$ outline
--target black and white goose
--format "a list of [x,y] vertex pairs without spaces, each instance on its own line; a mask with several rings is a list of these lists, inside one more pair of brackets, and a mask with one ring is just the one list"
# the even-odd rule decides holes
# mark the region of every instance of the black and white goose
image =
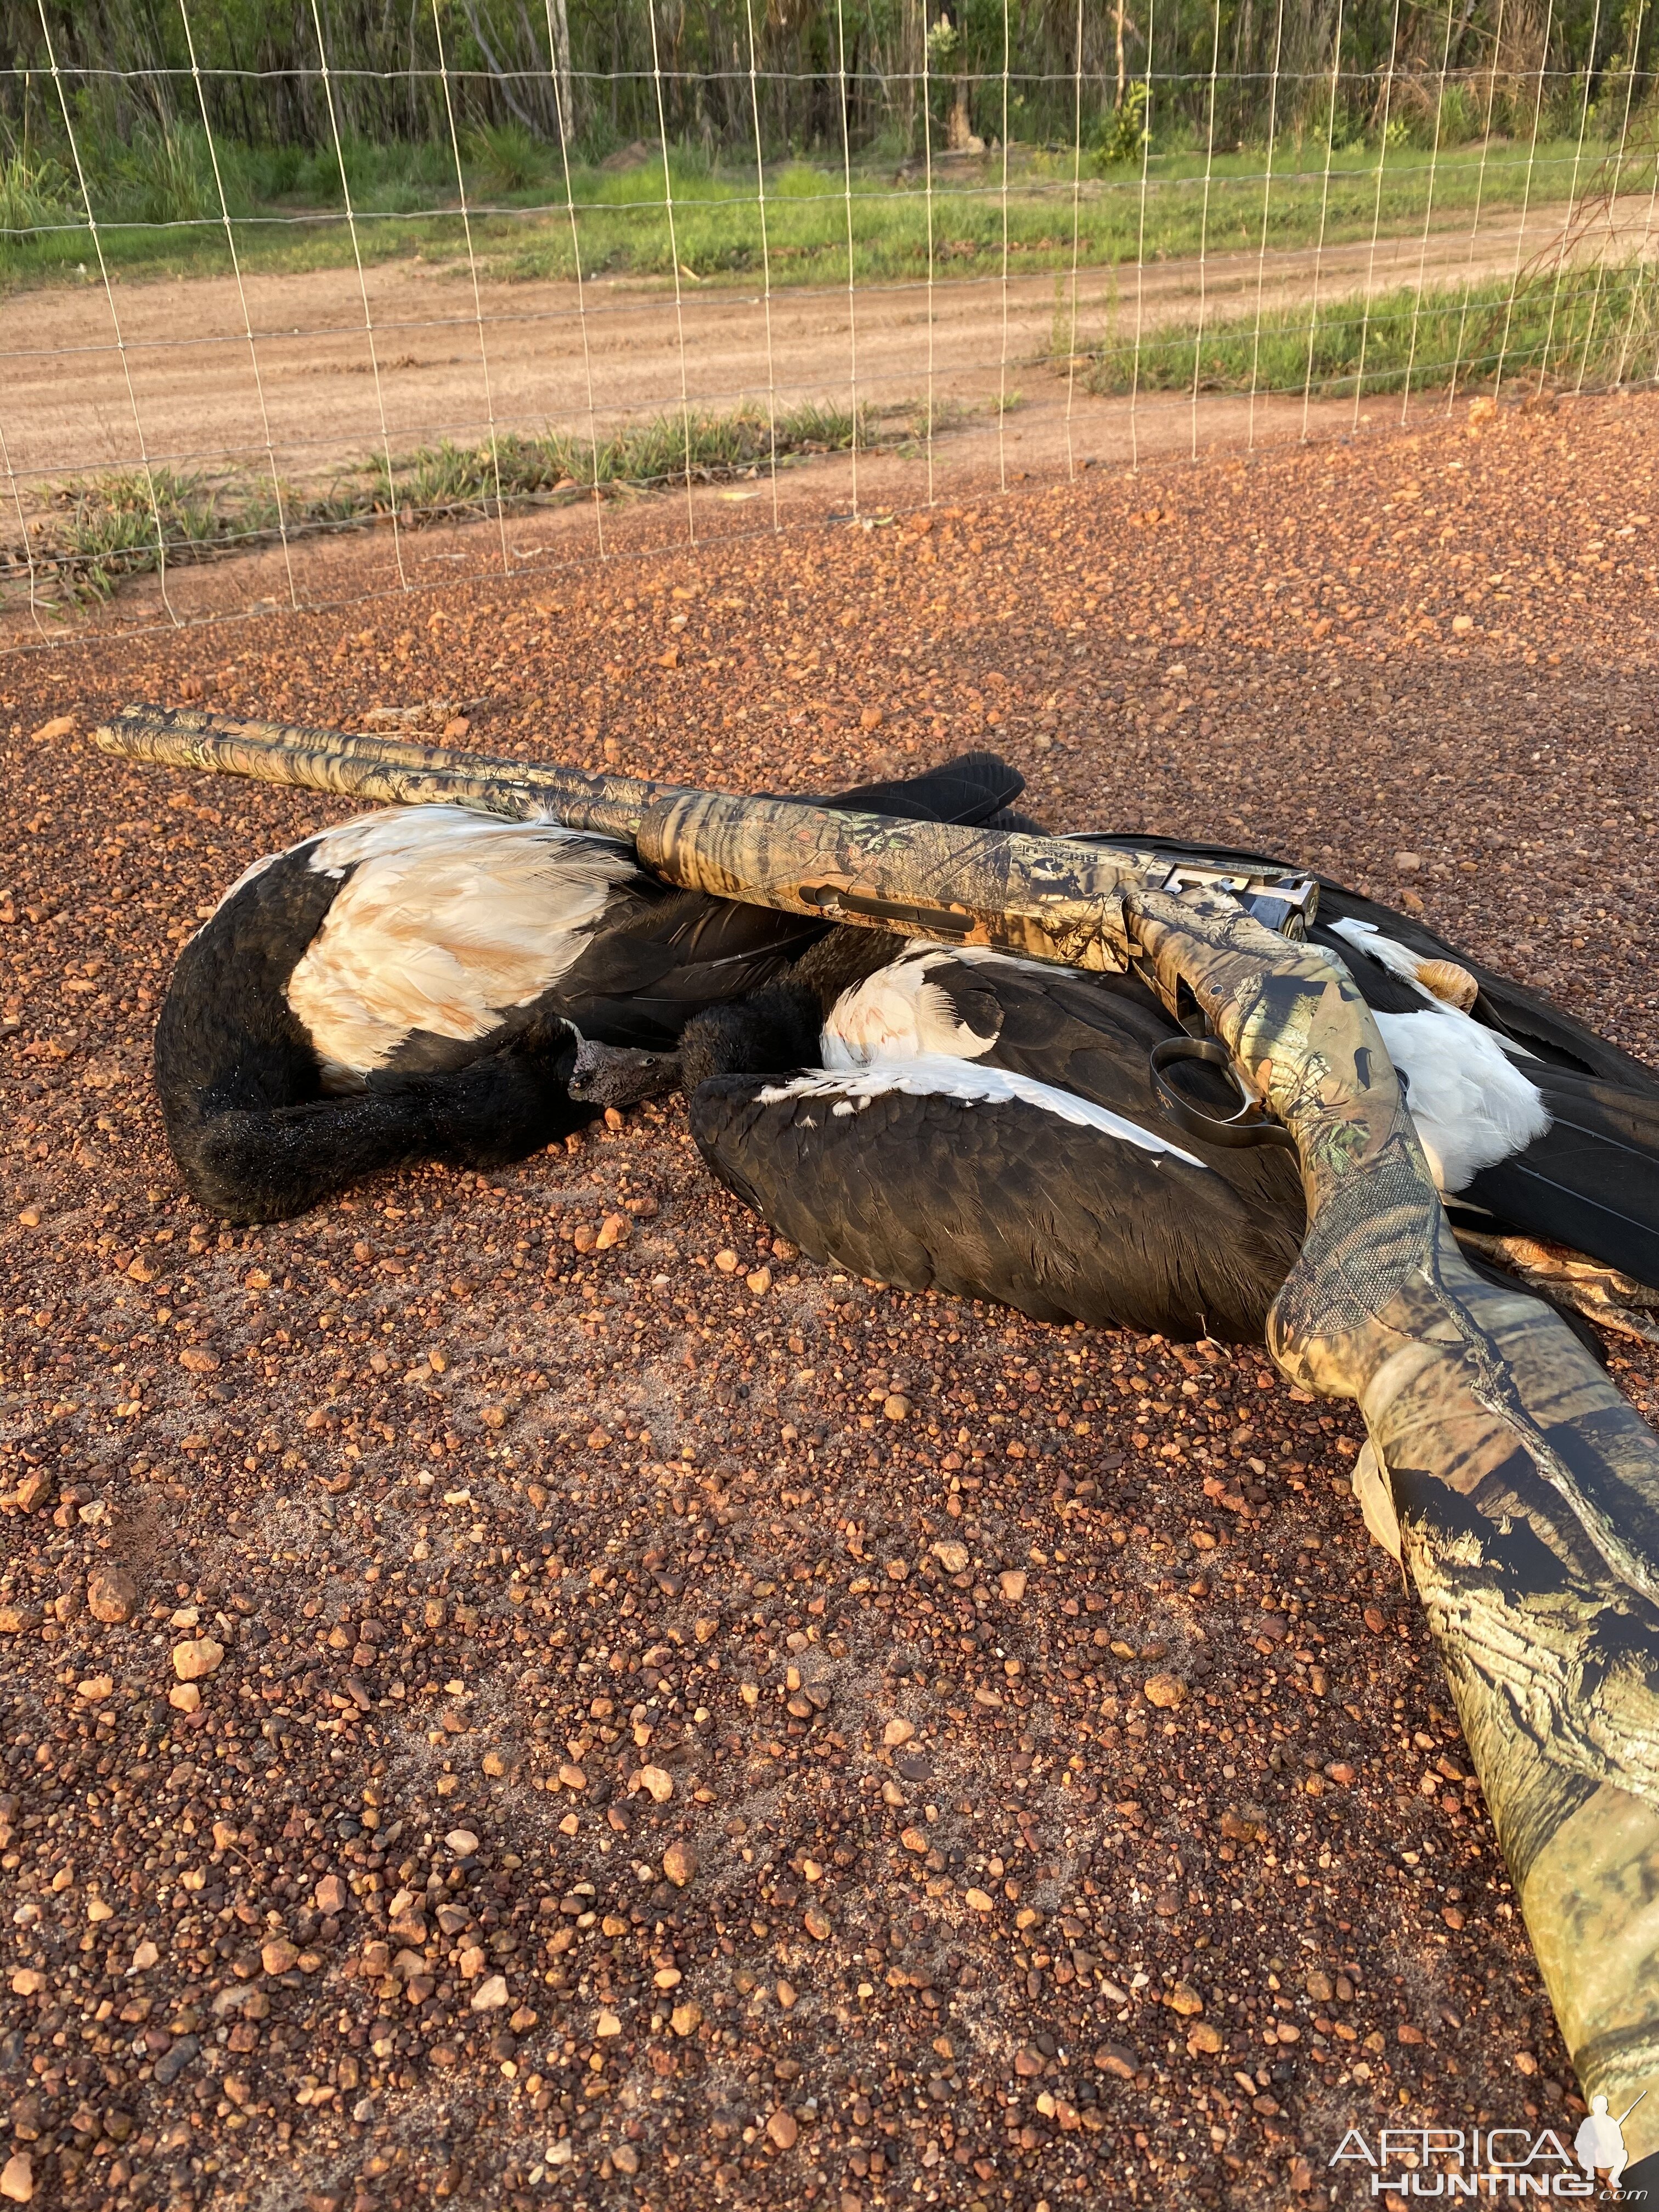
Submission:
[[[524,1157],[589,1120],[602,1105],[673,1086],[679,1031],[700,1008],[758,988],[822,933],[825,924],[672,888],[641,868],[629,848],[539,819],[515,823],[441,804],[376,812],[311,837],[247,870],[181,954],[159,1018],[155,1076],[168,1141],[192,1195],[220,1215],[244,1221],[293,1214],[374,1171],[426,1159],[485,1168]],[[1001,825],[1024,779],[992,754],[971,754],[908,781],[865,786],[818,802],[919,819]]]
[[[806,955],[787,984],[699,1018],[681,1043],[694,1136],[714,1171],[802,1249],[876,1279],[995,1299],[1040,1318],[1133,1327],[1169,1335],[1259,1339],[1267,1309],[1299,1249],[1305,1219],[1299,1177],[1285,1151],[1220,1148],[1173,1126],[1154,1094],[1151,1049],[1182,1034],[1137,978],[1079,975],[987,953],[919,945],[902,952],[837,994],[858,949],[840,939]],[[1597,1080],[1539,1061],[1525,1075],[1490,1030],[1413,980],[1412,1011],[1378,1014],[1432,1166],[1461,1224],[1560,1242],[1630,1273],[1629,1254],[1659,1230],[1659,1119],[1653,1098],[1630,1100],[1620,1158],[1639,1167],[1646,1189],[1626,1188],[1614,1216],[1595,1194],[1613,1171],[1593,1144],[1562,1161],[1548,1152],[1564,1089]],[[1395,984],[1406,957],[1371,924],[1336,916],[1336,942]],[[1194,1104],[1218,1117],[1236,1110],[1236,1096],[1220,1073],[1189,1066],[1181,1079]],[[1574,1295],[1540,1262],[1526,1279],[1546,1296]],[[1444,947],[1435,950],[1441,988],[1458,990]]]
[[[698,1018],[684,1035],[681,1056],[693,1134],[714,1173],[807,1254],[902,1287],[991,1298],[1045,1321],[1128,1326],[1177,1338],[1260,1339],[1267,1309],[1298,1251],[1305,1218],[1298,1176],[1288,1152],[1219,1147],[1176,1129],[1158,1107],[1148,1063],[1152,1047],[1176,1031],[1134,978],[1089,976],[995,955],[917,945],[837,995],[836,987],[860,951],[841,939],[804,958],[787,983]],[[1198,1068],[1193,1103],[1220,1116],[1237,1104],[1223,1077]]]
[[[1343,959],[1375,1015],[1391,1058],[1407,1080],[1408,1105],[1455,1224],[1479,1234],[1545,1239],[1570,1248],[1643,1285],[1659,1285],[1659,1074],[1524,987],[1485,966],[1409,916],[1323,878],[1311,938]],[[1211,846],[1137,836],[1135,842],[1217,864],[1275,867],[1274,860]]]

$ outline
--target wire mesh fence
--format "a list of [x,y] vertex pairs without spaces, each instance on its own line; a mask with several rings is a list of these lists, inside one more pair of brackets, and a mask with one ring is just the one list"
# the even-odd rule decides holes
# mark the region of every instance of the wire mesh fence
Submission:
[[1224,447],[1376,428],[1477,393],[1649,383],[1659,371],[1659,121],[1647,0],[1569,11],[1556,0],[1448,0],[1444,9],[1197,0],[1022,9],[1008,0],[787,9],[638,0],[571,21],[562,1],[422,0],[387,46],[377,12],[330,0],[280,12],[256,0],[177,0],[140,15],[116,0],[0,0],[12,65],[0,75],[1,647],[61,639],[103,605],[129,628],[409,590],[488,562],[507,575],[787,523],[808,504],[868,521],[911,506]]

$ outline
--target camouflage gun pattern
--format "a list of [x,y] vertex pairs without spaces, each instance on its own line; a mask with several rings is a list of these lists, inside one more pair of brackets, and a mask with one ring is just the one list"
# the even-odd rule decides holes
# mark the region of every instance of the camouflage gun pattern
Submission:
[[[1226,1048],[1243,1091],[1296,1144],[1310,1218],[1304,1250],[1270,1313],[1269,1350],[1283,1373],[1317,1395],[1355,1400],[1368,1426],[1366,1516],[1409,1567],[1437,1645],[1546,1984],[1586,2096],[1604,2091],[1617,2111],[1659,2082],[1659,1442],[1548,1307],[1474,1275],[1458,1251],[1375,1021],[1343,966],[1297,936],[1298,888],[1187,870],[1167,855],[904,823],[460,756],[371,739],[134,711],[98,738],[123,756],[217,769],[391,802],[447,799],[514,813],[546,806],[575,826],[628,838],[672,880],[750,901],[1098,969],[1134,963],[1178,1018],[1206,1024]],[[1659,2179],[1659,2096],[1628,2120],[1626,2187]]]
[[[1269,1313],[1269,1350],[1283,1373],[1317,1395],[1354,1399],[1367,1423],[1367,1518],[1411,1572],[1439,1651],[1547,1990],[1586,2096],[1605,2091],[1616,2112],[1659,2081],[1659,1441],[1548,1307],[1475,1275],[1458,1250],[1373,1019],[1345,969],[1319,949],[1276,939],[1214,896],[1144,893],[1130,901],[1141,945],[1166,987],[1192,989],[1249,1086],[1296,1137],[1310,1218],[1304,1251]],[[1659,2155],[1659,2131],[1645,2100],[1626,2126],[1632,2166]]]
[[[544,811],[586,832],[623,839],[673,882],[722,896],[955,944],[990,945],[1084,969],[1124,970],[1132,955],[1121,902],[1131,884],[1223,889],[1247,902],[1269,926],[1302,933],[1316,909],[1317,884],[1310,878],[1234,870],[1124,845],[1070,847],[1062,841],[825,811],[796,800],[732,798],[691,787],[447,750],[396,739],[225,717],[202,711],[132,708],[94,733],[102,749],[133,759],[231,773],[384,804],[456,803],[515,819]],[[891,871],[887,832],[907,833],[891,850],[906,878],[902,889],[883,888]],[[857,835],[832,840],[828,827],[836,820]]]

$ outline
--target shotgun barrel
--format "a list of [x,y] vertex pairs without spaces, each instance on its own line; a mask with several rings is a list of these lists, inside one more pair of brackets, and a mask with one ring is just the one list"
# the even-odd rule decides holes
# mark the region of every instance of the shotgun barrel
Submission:
[[[1130,885],[1214,886],[1247,901],[1278,929],[1304,930],[1317,902],[1314,879],[1231,870],[1125,845],[1079,847],[1058,839],[884,819],[781,799],[741,799],[670,784],[456,752],[396,739],[229,718],[203,712],[132,707],[94,734],[104,750],[159,764],[191,766],[391,804],[454,802],[514,818],[549,812],[573,828],[630,842],[643,860],[678,884],[749,902],[961,945],[990,945],[1084,969],[1123,970],[1131,958],[1121,902]],[[905,878],[901,890],[888,885],[897,866]]]
[[[1442,1659],[1546,1984],[1584,2090],[1623,2108],[1659,2080],[1659,1441],[1548,1307],[1477,1277],[1460,1255],[1375,1020],[1341,963],[1297,935],[1305,891],[1140,852],[881,819],[353,737],[134,709],[97,734],[105,749],[130,757],[206,767],[391,802],[449,799],[516,816],[547,808],[574,825],[628,839],[671,880],[741,899],[1096,969],[1136,964],[1174,1012],[1200,1012],[1230,1050],[1242,1081],[1295,1138],[1309,1210],[1305,1246],[1269,1315],[1269,1350],[1294,1382],[1361,1407],[1384,1498]],[[1659,2181],[1659,2097],[1639,2103],[1627,2123],[1627,2184]]]

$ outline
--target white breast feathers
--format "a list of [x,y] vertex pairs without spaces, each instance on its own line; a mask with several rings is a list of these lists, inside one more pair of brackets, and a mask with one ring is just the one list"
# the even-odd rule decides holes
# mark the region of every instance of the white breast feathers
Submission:
[[877,1062],[912,1060],[919,1055],[945,1055],[971,1060],[988,1051],[996,1041],[996,1031],[984,1036],[958,1020],[947,991],[928,979],[928,969],[957,956],[931,947],[906,955],[841,995],[827,1018],[820,1043],[824,1062],[830,1068],[856,1068]]

